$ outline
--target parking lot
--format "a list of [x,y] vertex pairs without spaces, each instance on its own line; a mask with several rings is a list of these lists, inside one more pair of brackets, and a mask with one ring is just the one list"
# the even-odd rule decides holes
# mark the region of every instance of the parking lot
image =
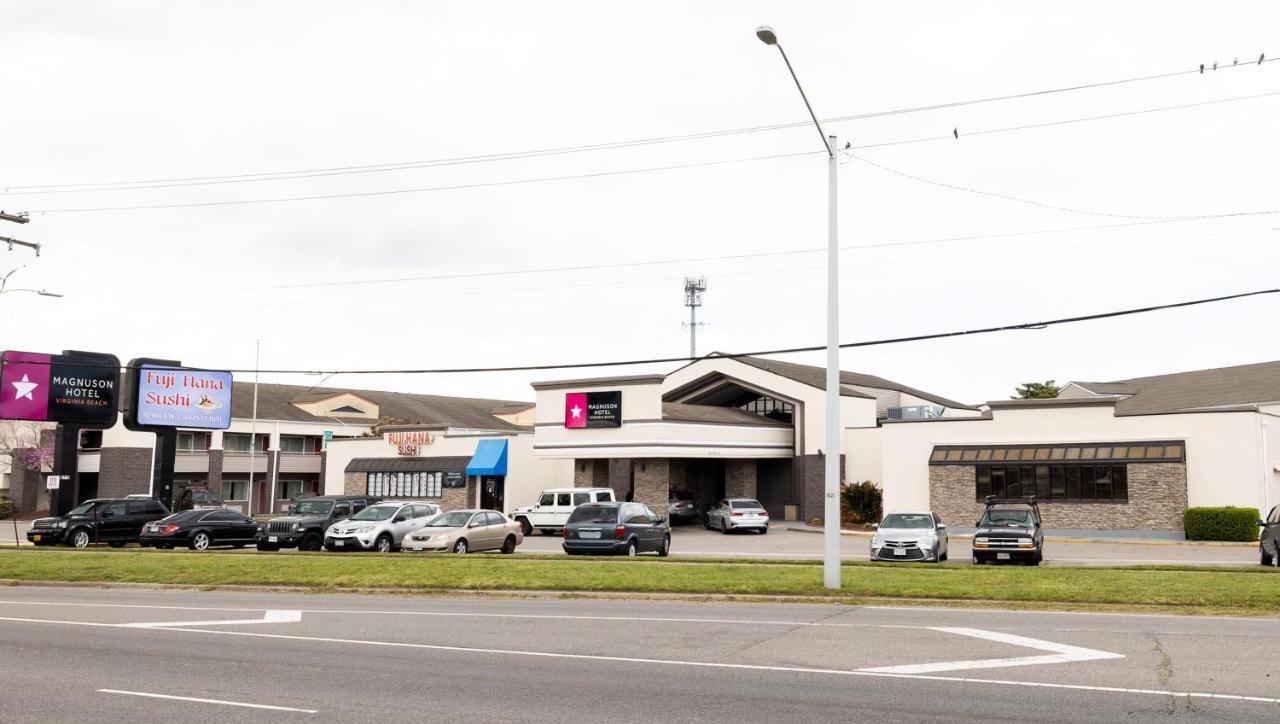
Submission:
[[[1092,542],[1071,542],[1049,539],[1045,547],[1045,565],[1118,565],[1151,564],[1228,566],[1256,565],[1258,561],[1256,546],[1193,543],[1096,541]],[[775,525],[767,535],[743,532],[726,535],[694,525],[675,526],[672,531],[672,556],[779,559],[820,559],[822,555],[822,534]],[[517,550],[521,553],[562,553],[560,536],[544,536],[534,531]],[[869,535],[843,535],[842,554],[846,560],[868,560]],[[950,555],[946,565],[970,565],[970,543],[968,537],[952,537],[950,544]],[[0,521],[0,545],[14,545],[14,528],[13,521]],[[17,527],[18,538],[25,545],[25,532],[30,524],[19,520]],[[250,547],[242,553],[255,552]]]

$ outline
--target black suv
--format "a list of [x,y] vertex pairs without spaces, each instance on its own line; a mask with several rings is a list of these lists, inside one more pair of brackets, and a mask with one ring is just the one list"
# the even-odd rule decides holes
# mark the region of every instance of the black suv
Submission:
[[27,532],[27,540],[37,545],[55,545],[61,543],[80,548],[84,548],[96,542],[104,542],[114,547],[123,547],[131,542],[137,543],[143,524],[169,515],[169,511],[160,501],[149,498],[123,498],[119,499],[93,499],[82,503],[63,516],[37,519],[32,522],[32,526]]
[[1259,538],[1260,564],[1266,566],[1280,566],[1280,505],[1272,508],[1267,518],[1258,522],[1262,529]]
[[333,523],[346,518],[381,500],[372,496],[317,496],[301,499],[293,507],[290,515],[272,519],[260,526],[256,538],[257,549],[261,551],[274,551],[283,548],[317,551],[322,547],[325,532]]
[[1027,565],[1036,566],[1043,560],[1043,532],[1042,519],[1035,496],[1024,499],[999,499],[989,495],[985,500],[986,508],[974,532],[972,560],[977,565],[989,562],[1019,561]]

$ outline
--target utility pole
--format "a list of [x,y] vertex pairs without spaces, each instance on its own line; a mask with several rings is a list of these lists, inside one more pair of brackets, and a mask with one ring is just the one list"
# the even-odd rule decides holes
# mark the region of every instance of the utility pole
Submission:
[[687,325],[690,332],[690,358],[696,358],[696,328],[704,323],[697,322],[696,314],[697,310],[702,304],[702,297],[707,288],[705,275],[698,277],[684,277],[685,306],[690,309],[690,319]]
[[[6,243],[10,252],[15,245],[25,246],[33,249],[37,258],[40,254],[40,244],[12,238],[4,236],[0,236],[0,243]],[[21,224],[25,224],[29,223],[29,215],[25,212],[15,213],[13,214],[0,210],[0,220]]]

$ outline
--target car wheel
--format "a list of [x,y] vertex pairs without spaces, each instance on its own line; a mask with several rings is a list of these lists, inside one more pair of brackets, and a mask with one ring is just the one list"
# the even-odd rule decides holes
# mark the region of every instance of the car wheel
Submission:
[[1027,566],[1040,566],[1041,558],[1033,558],[1026,561],[1025,564]]
[[202,551],[207,550],[211,543],[211,539],[208,533],[201,531],[194,534],[190,540],[189,547],[191,550]]
[[626,550],[626,556],[631,557],[635,557],[638,551],[635,539],[628,542]]
[[670,536],[666,536],[663,541],[662,545],[658,552],[660,557],[666,557],[669,555],[670,547]]
[[729,529],[728,522],[722,519],[720,523],[721,533],[726,535],[729,533]]
[[303,537],[298,546],[299,550],[306,551],[320,551],[323,542],[321,537],[315,533],[309,533]]
[[940,554],[939,559],[940,562],[944,562],[948,560],[948,552],[944,552]]
[[128,542],[120,541],[113,541],[109,542],[109,546],[113,548],[122,548],[126,546]]
[[468,553],[468,541],[464,538],[459,538],[452,547],[452,552],[459,554],[464,554]]
[[705,530],[712,530],[712,526],[709,518],[705,518],[703,522]]
[[505,540],[500,550],[501,553],[506,554],[513,554],[516,548],[516,541],[514,535],[508,535]]
[[89,532],[84,529],[79,529],[72,533],[70,540],[71,545],[76,548],[87,548],[91,542],[91,538]]
[[262,543],[256,545],[257,550],[263,552],[274,552],[279,550],[279,546],[270,544],[260,544]]
[[973,554],[972,559],[973,565],[984,565],[985,561],[977,556]]
[[375,550],[380,553],[388,553],[392,551],[393,547],[393,542],[391,538],[384,534],[377,539],[375,543]]
[[762,528],[759,531],[761,535],[765,535],[768,533],[769,529],[767,526]]
[[530,523],[527,518],[518,518],[517,521],[521,526],[522,534],[527,537],[532,534],[532,527]]

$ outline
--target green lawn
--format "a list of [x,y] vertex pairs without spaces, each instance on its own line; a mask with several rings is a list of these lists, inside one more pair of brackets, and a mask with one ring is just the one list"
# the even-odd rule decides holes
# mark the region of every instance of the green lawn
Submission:
[[[462,590],[608,592],[765,595],[791,597],[824,596],[821,567],[811,562],[760,562],[663,559],[585,559],[539,556],[368,554],[241,554],[138,550],[108,551],[40,550],[0,549],[0,578],[23,581],[128,582],[206,586],[235,585],[294,586],[317,591],[384,589],[418,592]],[[1263,568],[1121,567],[984,567],[846,563],[841,597],[848,600],[903,599],[954,602],[1123,607],[1168,607],[1185,610],[1275,614],[1280,611],[1280,572]]]

